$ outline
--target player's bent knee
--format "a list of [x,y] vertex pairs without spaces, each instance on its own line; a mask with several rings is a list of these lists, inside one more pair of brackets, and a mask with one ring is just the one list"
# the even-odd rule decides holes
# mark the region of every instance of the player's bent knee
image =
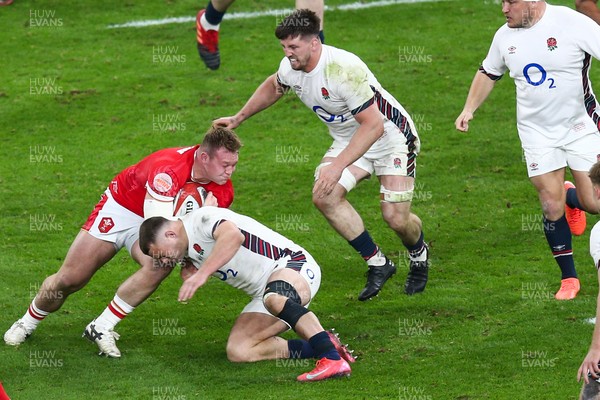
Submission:
[[397,214],[393,214],[395,215],[389,216],[384,215],[383,217],[385,221],[392,230],[401,236],[405,235],[409,230],[409,225],[408,218]]
[[250,352],[248,348],[238,343],[234,343],[228,342],[226,348],[226,352],[228,360],[235,363],[251,362],[253,361],[250,356]]
[[[294,287],[288,282],[281,280],[276,280],[268,283],[263,296],[263,303],[269,312],[286,322],[293,330],[301,317],[309,312],[306,308],[301,305],[302,300]],[[276,308],[272,302],[274,294],[275,295],[283,296],[286,300],[281,311],[277,312]]]
[[77,276],[73,274],[64,274],[58,273],[54,275],[47,278],[40,288],[49,291],[57,291],[67,295],[75,292],[79,290],[84,287],[87,283],[91,277],[83,277]]
[[[352,173],[350,172],[348,168],[344,168],[341,176],[338,182],[341,186],[345,188],[348,193],[355,187],[357,183],[356,179]],[[316,181],[319,177],[320,169],[332,163],[330,162],[324,162],[316,167],[314,175]]]
[[268,283],[263,295],[263,303],[269,312],[273,313],[271,309],[273,306],[272,302],[268,299],[275,295],[279,295],[289,299],[296,303],[301,304],[301,298],[297,292],[293,285],[288,282],[281,280],[275,280]]

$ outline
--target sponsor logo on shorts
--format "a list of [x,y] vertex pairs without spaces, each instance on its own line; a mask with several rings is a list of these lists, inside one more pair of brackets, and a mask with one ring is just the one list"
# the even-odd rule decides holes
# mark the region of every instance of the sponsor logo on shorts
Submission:
[[530,164],[529,163],[529,167],[531,171],[534,171],[538,169],[538,164],[534,162]]
[[171,176],[166,173],[160,173],[155,176],[153,181],[153,185],[156,191],[164,193],[169,191],[172,187],[173,186],[173,182]]
[[114,223],[111,217],[103,217],[98,226],[98,230],[102,233],[106,233],[110,231],[114,226]]

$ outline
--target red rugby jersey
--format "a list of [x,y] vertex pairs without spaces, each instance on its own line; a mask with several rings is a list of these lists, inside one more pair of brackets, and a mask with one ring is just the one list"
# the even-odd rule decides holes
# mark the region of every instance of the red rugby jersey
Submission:
[[[195,152],[200,145],[188,147],[163,149],[149,155],[136,164],[125,169],[114,178],[108,187],[115,201],[124,207],[142,217],[144,216],[143,212],[144,200],[147,192],[156,199],[164,201],[172,201],[184,184],[191,180],[191,174]],[[218,202],[219,207],[228,208],[233,201],[234,194],[232,182],[228,180],[223,186],[212,182],[201,184],[208,192],[212,192]]]

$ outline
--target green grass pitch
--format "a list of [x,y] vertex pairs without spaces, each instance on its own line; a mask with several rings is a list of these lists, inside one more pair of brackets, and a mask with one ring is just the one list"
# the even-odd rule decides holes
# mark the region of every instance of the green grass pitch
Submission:
[[[350,378],[305,385],[295,382],[296,376],[312,368],[313,361],[271,361],[248,364],[228,363],[224,351],[229,329],[246,302],[245,295],[215,280],[208,283],[187,306],[175,301],[181,279],[173,273],[149,299],[117,327],[122,359],[98,358],[95,345],[80,337],[85,325],[105,308],[119,284],[137,268],[122,251],[82,289],[71,297],[59,311],[46,319],[28,341],[17,348],[0,344],[0,380],[12,399],[430,399],[576,399],[580,388],[574,376],[589,346],[593,327],[583,321],[594,315],[598,284],[588,249],[589,229],[598,218],[588,216],[588,232],[574,239],[575,257],[583,288],[574,302],[553,301],[561,277],[544,240],[537,197],[527,178],[516,130],[514,88],[509,76],[502,79],[465,134],[455,131],[453,122],[461,110],[474,72],[485,55],[495,31],[503,22],[499,0],[465,0],[393,5],[352,11],[336,10],[325,13],[326,42],[356,53],[415,118],[423,144],[418,161],[417,197],[412,208],[422,219],[432,255],[430,281],[425,293],[408,298],[402,291],[407,265],[402,246],[380,217],[377,180],[364,181],[349,196],[377,242],[398,263],[399,271],[375,300],[360,304],[356,298],[365,281],[363,263],[345,241],[337,236],[310,202],[312,173],[330,142],[324,126],[292,94],[237,129],[244,143],[234,181],[236,196],[233,209],[262,221],[306,247],[319,260],[323,273],[322,287],[311,307],[326,328],[334,327],[359,355]],[[68,247],[114,174],[156,149],[197,143],[214,118],[235,113],[264,78],[275,71],[283,53],[273,34],[278,16],[224,21],[221,34],[222,67],[209,72],[197,57],[193,22],[141,28],[106,29],[108,25],[137,20],[194,15],[206,0],[16,1],[11,7],[0,7],[0,281],[0,334],[23,314],[45,276],[57,271]],[[292,7],[293,1],[237,1],[231,13]],[[600,82],[597,66],[592,68],[592,82]],[[331,8],[350,0],[331,0]],[[573,1],[559,2],[574,8]]]

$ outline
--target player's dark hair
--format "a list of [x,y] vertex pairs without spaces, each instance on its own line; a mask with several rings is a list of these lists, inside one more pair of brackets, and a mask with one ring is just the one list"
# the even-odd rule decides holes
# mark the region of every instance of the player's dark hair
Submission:
[[152,217],[147,219],[141,224],[139,232],[139,246],[142,252],[146,255],[150,255],[150,247],[156,242],[157,236],[157,232],[161,229],[163,225],[167,223],[167,219],[163,217],[157,217]]
[[222,127],[216,127],[212,126],[206,133],[200,146],[201,150],[207,153],[211,158],[217,150],[224,147],[228,152],[237,153],[242,146],[242,144],[239,138],[233,130]]
[[600,187],[600,161],[598,161],[590,168],[589,172],[589,176],[592,183],[592,184],[596,185]]
[[294,38],[299,36],[303,37],[308,36],[318,36],[320,32],[320,19],[316,14],[316,13],[308,9],[300,9],[295,11],[282,20],[277,26],[275,31],[275,35],[280,41],[289,38]]

